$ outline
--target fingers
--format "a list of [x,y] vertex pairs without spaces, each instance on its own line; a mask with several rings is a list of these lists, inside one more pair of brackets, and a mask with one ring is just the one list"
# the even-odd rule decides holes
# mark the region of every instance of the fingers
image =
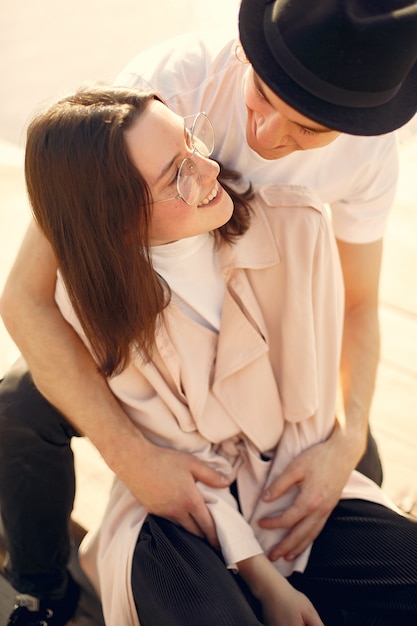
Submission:
[[[207,506],[202,497],[200,492],[198,491],[201,498],[199,503],[194,510],[190,511],[196,525],[212,546],[218,549],[219,543],[214,522]],[[230,479],[225,475],[209,467],[194,457],[194,465],[192,469],[192,473],[194,480],[215,488],[224,488],[230,486]]]
[[189,532],[203,539],[205,536],[202,530],[199,526],[195,521],[191,515],[187,515],[180,519],[168,518],[170,521],[178,526],[180,526]]
[[193,477],[195,481],[199,481],[209,486],[217,488],[222,488],[226,487],[230,485],[230,479],[224,474],[211,468],[201,461],[194,457],[192,457],[193,464],[191,470]]
[[303,478],[303,474],[300,470],[292,469],[291,463],[269,486],[262,495],[262,499],[266,501],[273,501],[281,496],[295,485],[297,485]]
[[206,538],[213,547],[218,548],[219,543],[214,522],[203,496],[196,484],[195,480],[217,487],[224,487],[229,485],[228,479],[203,463],[192,457],[187,457],[191,462],[192,467],[189,469],[190,473],[188,477],[184,476],[181,492],[177,494],[176,508],[175,513],[169,517],[181,525],[190,532],[202,538]]
[[302,501],[299,503],[297,498],[292,506],[283,513],[283,514],[272,517],[268,517],[264,518],[259,521],[259,526],[263,528],[272,530],[279,528],[291,528],[300,522],[309,515],[309,511],[305,507]]
[[306,618],[306,622],[305,622],[307,626],[325,626],[319,615],[313,606],[311,604],[311,607]]
[[325,626],[323,622],[319,616],[315,611],[311,616],[307,617],[306,620],[305,624],[308,626]]
[[169,519],[174,523],[181,526],[189,532],[201,538],[205,538],[215,549],[219,548],[219,544],[215,524],[204,500],[201,498],[200,502],[188,507],[188,511],[183,510],[180,516],[170,516]]
[[193,488],[195,489],[195,497],[192,506],[188,507],[189,514],[197,528],[199,529],[199,536],[205,537],[213,547],[217,548],[219,547],[219,543],[214,522],[206,503],[198,487],[194,484]]
[[217,549],[220,547],[219,541],[217,535],[216,528],[212,517],[210,513],[205,504],[204,505],[204,511],[202,511],[203,515],[201,515],[196,519],[194,519],[196,525],[202,534],[201,536],[205,537],[212,546]]
[[276,546],[270,551],[269,558],[274,561],[282,557],[287,560],[292,560],[301,554],[317,537],[323,528],[326,520],[320,517],[316,519],[308,518],[293,528],[285,538]]
[[132,492],[146,509],[150,513],[164,517],[181,526],[190,532],[200,537],[205,537],[213,547],[218,547],[218,540],[214,523],[204,498],[196,483],[204,483],[215,488],[223,488],[228,487],[230,482],[227,477],[209,467],[192,455],[182,452],[155,447],[155,453],[151,458],[146,471],[142,471],[137,482],[133,487]]
[[281,515],[260,520],[259,523],[260,527],[271,530],[279,528],[286,528],[290,529],[285,538],[270,551],[269,558],[274,561],[282,557],[290,561],[303,552],[318,535],[324,526],[330,512],[331,508],[323,507],[320,498],[308,499],[301,491],[291,507]]

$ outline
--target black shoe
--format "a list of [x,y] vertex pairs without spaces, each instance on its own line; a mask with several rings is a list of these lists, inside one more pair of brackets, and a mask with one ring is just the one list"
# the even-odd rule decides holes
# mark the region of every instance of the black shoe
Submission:
[[70,575],[68,575],[68,584],[66,594],[62,600],[40,601],[30,596],[20,595],[16,596],[16,603],[14,609],[9,618],[7,626],[65,626],[74,614],[77,607],[80,594],[80,588]]

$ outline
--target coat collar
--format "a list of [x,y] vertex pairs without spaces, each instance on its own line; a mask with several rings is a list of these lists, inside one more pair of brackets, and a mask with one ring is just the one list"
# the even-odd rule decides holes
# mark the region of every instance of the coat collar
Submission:
[[[280,255],[276,239],[273,233],[270,225],[264,213],[257,202],[251,204],[253,213],[250,227],[243,237],[241,237],[232,245],[223,245],[220,252],[221,263],[222,269],[226,276],[235,268],[260,269],[280,263]],[[267,203],[268,195],[265,191],[260,190],[258,195]]]
[[279,233],[274,233],[264,211],[279,209],[281,207],[293,207],[308,206],[321,214],[324,207],[321,199],[315,191],[300,185],[289,185],[277,184],[262,187],[257,189],[255,198],[251,203],[251,207],[254,214],[248,232],[231,246],[223,246],[221,252],[222,269],[226,273],[234,268],[263,269],[281,262],[280,241]]

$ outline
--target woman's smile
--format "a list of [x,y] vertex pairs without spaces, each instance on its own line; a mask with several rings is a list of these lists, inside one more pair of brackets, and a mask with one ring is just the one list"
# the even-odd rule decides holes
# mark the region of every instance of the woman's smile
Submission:
[[[218,196],[219,192],[219,188],[221,190],[217,181],[216,181],[214,186],[212,190],[209,195],[208,195],[198,204],[199,208],[200,206],[207,205]],[[220,200],[220,195],[219,198]]]

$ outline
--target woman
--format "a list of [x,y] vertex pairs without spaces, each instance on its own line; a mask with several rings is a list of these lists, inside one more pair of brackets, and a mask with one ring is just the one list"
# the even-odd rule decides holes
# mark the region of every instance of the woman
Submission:
[[[406,554],[417,541],[417,527],[390,510],[384,494],[369,480],[354,471],[343,493],[344,498],[315,544],[292,561],[278,561],[274,566],[266,556],[280,538],[257,522],[288,507],[288,495],[269,504],[267,487],[302,450],[327,438],[335,426],[335,397],[343,315],[342,284],[334,243],[323,207],[308,189],[269,186],[253,197],[242,197],[218,184],[219,166],[209,158],[214,146],[211,126],[204,114],[197,114],[189,126],[152,93],[116,88],[85,89],[51,106],[29,125],[26,155],[26,180],[35,218],[54,250],[60,267],[55,297],[64,315],[86,342],[114,393],[149,442],[193,454],[229,477],[222,490],[198,485],[214,521],[217,535],[210,543],[147,511],[117,478],[102,525],[85,544],[84,564],[100,595],[107,624],[219,624],[318,625],[323,623],[307,598],[293,587],[309,595],[328,625],[343,623],[345,613],[372,611],[371,619],[396,605],[403,623],[417,611],[416,566],[410,563],[409,577],[401,589],[391,581],[399,573],[393,564],[386,574],[392,548],[379,541],[378,568],[362,569],[361,555],[369,556],[369,539],[381,517],[385,529],[401,528],[407,539],[394,547]],[[353,567],[346,578],[337,570],[347,555]],[[394,595],[387,605],[387,589]]]

